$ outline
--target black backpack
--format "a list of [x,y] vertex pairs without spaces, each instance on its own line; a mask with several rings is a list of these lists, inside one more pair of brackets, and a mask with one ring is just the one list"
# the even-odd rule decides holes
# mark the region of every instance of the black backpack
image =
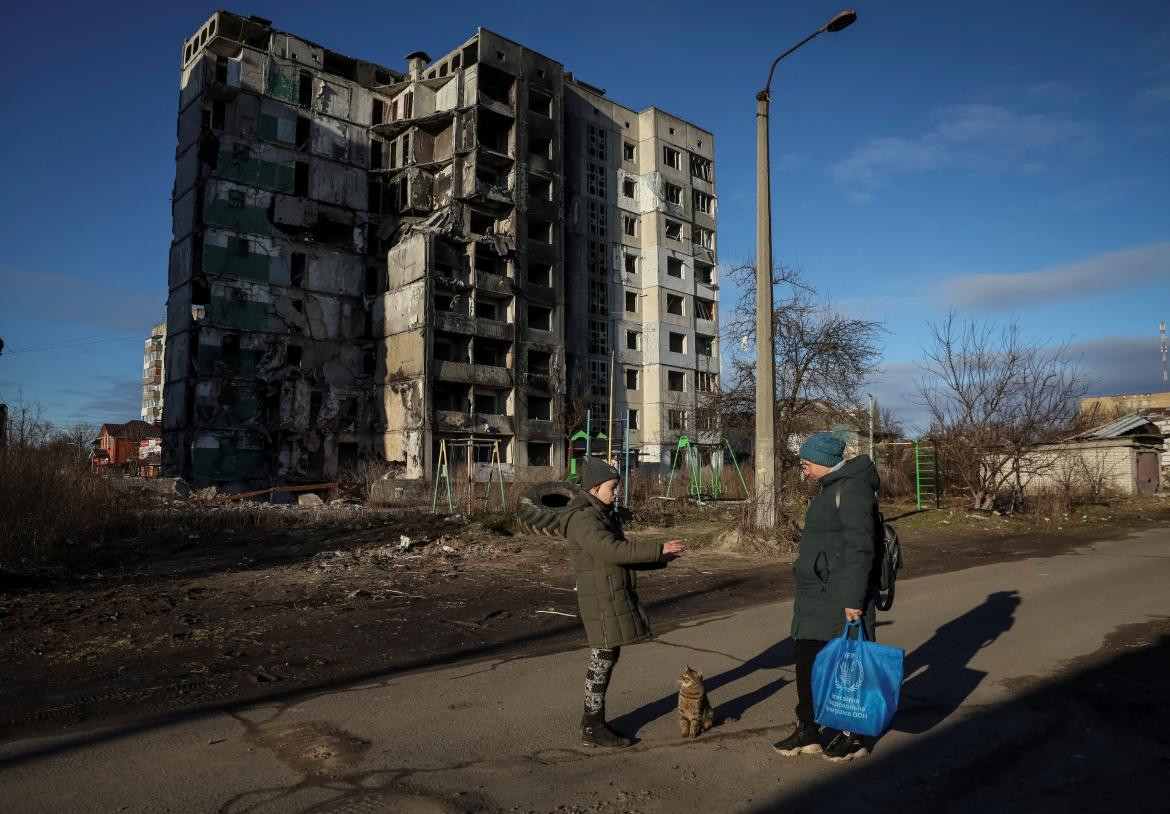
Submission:
[[[893,526],[885,521],[882,514],[875,505],[875,530],[876,542],[875,551],[880,559],[879,589],[885,594],[878,596],[875,605],[878,610],[887,611],[891,609],[894,601],[896,577],[903,564],[903,556],[897,532]],[[841,492],[840,486],[835,493],[835,507],[840,510]]]

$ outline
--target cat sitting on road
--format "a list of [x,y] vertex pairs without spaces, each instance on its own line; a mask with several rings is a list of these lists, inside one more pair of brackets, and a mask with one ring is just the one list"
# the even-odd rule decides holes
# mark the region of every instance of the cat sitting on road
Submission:
[[678,699],[678,723],[683,737],[696,737],[714,725],[714,714],[704,687],[702,674],[686,666],[682,675]]

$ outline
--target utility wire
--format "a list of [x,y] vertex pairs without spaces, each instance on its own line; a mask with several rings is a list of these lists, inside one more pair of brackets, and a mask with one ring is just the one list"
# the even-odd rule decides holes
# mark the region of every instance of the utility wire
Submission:
[[59,350],[113,342],[145,341],[138,337],[117,337],[104,339],[94,338],[89,338],[42,345],[19,349],[5,349],[6,353],[13,354]]

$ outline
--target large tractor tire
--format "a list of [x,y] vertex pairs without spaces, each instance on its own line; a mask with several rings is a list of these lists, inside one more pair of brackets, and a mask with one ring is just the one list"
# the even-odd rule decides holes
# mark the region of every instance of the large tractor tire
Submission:
[[526,532],[537,535],[562,538],[560,528],[568,506],[572,499],[582,492],[580,486],[560,481],[547,481],[532,485],[523,491],[517,502],[515,514],[518,525]]

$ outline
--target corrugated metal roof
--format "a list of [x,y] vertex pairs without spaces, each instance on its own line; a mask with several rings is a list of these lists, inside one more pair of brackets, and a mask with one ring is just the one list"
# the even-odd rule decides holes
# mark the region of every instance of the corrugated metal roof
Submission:
[[1106,438],[1121,437],[1133,430],[1138,429],[1152,423],[1147,417],[1134,413],[1123,417],[1104,425],[1074,436],[1075,439]]

